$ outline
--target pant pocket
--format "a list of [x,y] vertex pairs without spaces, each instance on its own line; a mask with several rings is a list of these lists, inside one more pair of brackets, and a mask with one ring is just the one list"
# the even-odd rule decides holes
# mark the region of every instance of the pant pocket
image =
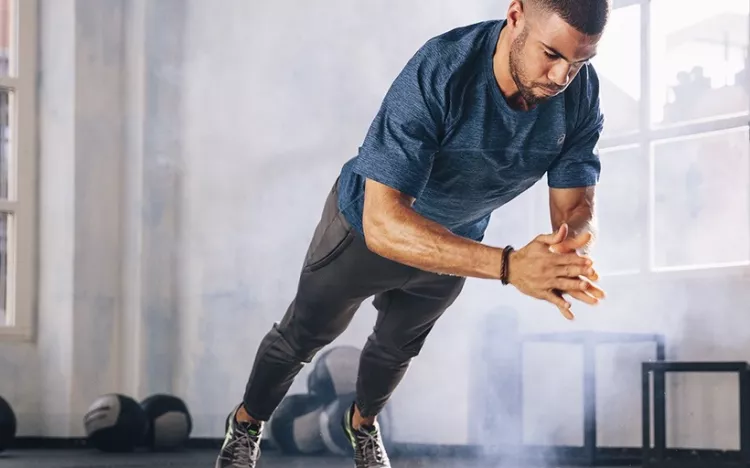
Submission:
[[354,240],[354,234],[352,226],[345,220],[338,208],[338,178],[326,200],[321,218],[315,230],[306,255],[303,270],[308,272],[318,270],[334,261]]
[[307,256],[304,269],[307,271],[316,271],[326,266],[338,258],[345,249],[351,244],[354,239],[354,234],[351,227],[342,222],[337,216],[323,231],[319,239],[315,239]]

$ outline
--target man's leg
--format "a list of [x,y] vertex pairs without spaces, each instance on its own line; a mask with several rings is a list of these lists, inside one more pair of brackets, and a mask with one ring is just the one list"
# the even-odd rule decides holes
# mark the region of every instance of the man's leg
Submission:
[[439,275],[413,270],[413,278],[400,288],[376,294],[374,304],[379,313],[374,331],[370,336],[362,352],[358,374],[356,403],[346,413],[342,423],[354,449],[355,464],[357,468],[390,468],[390,464],[375,417],[384,407],[405,374],[412,358],[418,355],[428,335],[438,319],[459,295],[465,282],[465,278]]
[[412,359],[419,354],[428,335],[441,315],[455,302],[465,284],[465,278],[420,272],[402,288],[381,293],[376,296],[374,303],[379,312],[376,325],[362,352],[357,385],[357,416],[369,419],[377,415],[384,407],[405,374]]
[[285,395],[304,364],[310,362],[317,352],[338,337],[349,325],[355,312],[366,298],[404,283],[410,273],[410,268],[391,261],[372,253],[359,235],[355,233],[337,209],[337,191],[335,187],[329,196],[320,222],[313,236],[300,277],[297,293],[280,323],[274,325],[259,346],[243,400],[245,410],[254,420],[267,421]]
[[258,459],[261,423],[268,420],[288,391],[295,378],[305,363],[309,363],[319,350],[330,343],[346,329],[363,300],[369,297],[404,284],[412,272],[410,268],[386,259],[371,252],[363,240],[346,221],[337,208],[337,192],[335,184],[326,201],[321,219],[315,231],[302,268],[296,295],[280,323],[274,325],[264,338],[257,351],[242,403],[233,413],[223,447],[216,464],[217,468],[254,468]]
[[370,251],[361,237],[355,233],[338,210],[336,184],[334,184],[304,261],[296,295],[280,323],[275,324],[262,341],[258,349],[242,403],[232,413],[222,448],[216,463],[216,468],[255,468],[260,454],[260,444],[263,422],[268,420],[286,394],[303,365],[310,362],[319,350],[330,343],[346,329],[363,300],[378,293],[402,286],[412,273],[412,269],[379,256]]

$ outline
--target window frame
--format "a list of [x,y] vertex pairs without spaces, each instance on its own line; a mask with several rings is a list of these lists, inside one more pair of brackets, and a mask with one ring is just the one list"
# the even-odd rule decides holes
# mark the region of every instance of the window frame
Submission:
[[[726,130],[746,129],[750,127],[750,109],[741,113],[729,114],[669,124],[651,124],[651,97],[653,93],[651,78],[651,30],[652,26],[651,7],[652,0],[614,0],[613,5],[614,9],[640,4],[640,82],[639,125],[638,130],[602,138],[598,146],[601,151],[627,146],[638,146],[640,151],[638,163],[641,167],[643,179],[649,181],[648,208],[643,214],[642,224],[645,228],[645,234],[642,238],[639,269],[601,275],[609,278],[646,277],[650,280],[683,278],[728,277],[750,278],[750,261],[745,261],[722,265],[699,265],[688,267],[672,267],[658,268],[653,265],[653,177],[652,158],[653,144],[662,141],[682,137],[686,137]],[[748,31],[748,42],[750,45],[750,25]]]
[[9,137],[12,141],[10,161],[9,181],[15,182],[7,200],[0,200],[0,212],[12,214],[9,222],[6,246],[7,253],[6,324],[0,324],[0,340],[28,341],[33,339],[35,328],[34,322],[37,303],[37,215],[38,175],[37,168],[38,152],[37,99],[38,87],[38,0],[9,0],[11,16],[11,59],[9,76],[0,78],[0,87],[12,93]]

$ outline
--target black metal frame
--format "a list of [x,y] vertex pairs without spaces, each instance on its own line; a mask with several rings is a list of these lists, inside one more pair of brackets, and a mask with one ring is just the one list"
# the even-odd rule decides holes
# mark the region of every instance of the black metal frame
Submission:
[[[585,331],[582,332],[550,333],[530,334],[522,337],[521,346],[522,353],[525,344],[533,342],[564,343],[583,345],[583,350],[584,434],[584,444],[578,454],[566,447],[564,452],[567,454],[562,461],[580,463],[595,466],[611,460],[606,454],[612,451],[603,451],[597,446],[596,389],[596,368],[595,361],[597,344],[619,344],[653,342],[656,346],[656,361],[665,361],[665,335],[649,333],[629,333]],[[617,461],[622,461],[619,456]],[[523,424],[523,416],[520,423]]]
[[[750,467],[750,365],[746,362],[642,362],[642,462],[644,468],[686,467],[690,466],[711,468],[726,467]],[[666,393],[665,376],[667,372],[712,373],[737,373],[739,377],[740,423],[740,451],[712,451],[668,450],[666,446]],[[653,429],[654,443],[651,447],[651,397],[651,375],[653,375]],[[700,455],[703,453],[711,453],[710,457]],[[680,452],[685,456],[676,456]]]

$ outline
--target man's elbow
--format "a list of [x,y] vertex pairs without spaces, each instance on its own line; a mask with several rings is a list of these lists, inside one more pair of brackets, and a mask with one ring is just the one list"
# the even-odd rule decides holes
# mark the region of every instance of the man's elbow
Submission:
[[396,248],[395,246],[399,241],[398,237],[399,226],[403,225],[404,218],[407,214],[404,210],[410,210],[415,199],[385,185],[368,179],[366,183],[362,219],[363,231],[367,248],[383,257],[389,257]]
[[382,255],[387,249],[388,242],[387,237],[386,222],[382,214],[372,210],[365,209],[363,213],[362,220],[364,238],[367,248],[373,252]]

